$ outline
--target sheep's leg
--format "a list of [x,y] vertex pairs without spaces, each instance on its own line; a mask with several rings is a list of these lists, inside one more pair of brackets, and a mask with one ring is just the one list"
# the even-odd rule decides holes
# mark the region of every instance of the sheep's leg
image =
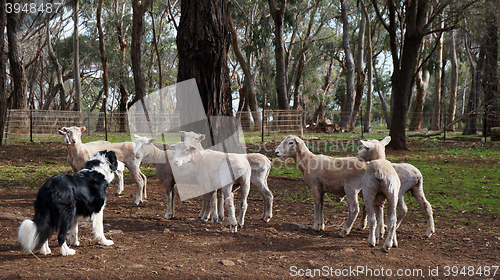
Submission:
[[349,207],[349,213],[348,218],[339,234],[340,237],[344,237],[348,235],[350,232],[359,212],[359,208],[358,197],[357,198],[359,191],[358,189],[350,190],[348,188],[348,192],[346,193],[348,205]]
[[379,241],[379,239],[383,238],[384,234],[385,234],[384,219],[383,205],[377,204],[375,202],[375,213],[377,222],[376,227],[376,232],[375,232],[377,240],[377,245]]
[[363,203],[362,209],[362,213],[361,220],[358,225],[357,228],[358,230],[362,230],[366,228],[367,224],[367,214],[365,205]]
[[146,189],[147,185],[147,177],[141,172],[139,168],[138,167],[139,173],[139,174],[141,177],[143,183],[142,187],[143,185],[143,199],[147,199],[147,193]]
[[118,182],[117,194],[119,195],[123,192],[124,188],[124,182],[123,175],[123,171],[117,170],[115,172]]
[[207,221],[210,219],[211,203],[212,197],[212,193],[208,193],[204,195],[204,206],[202,210],[204,211],[202,216],[200,220]]
[[70,239],[70,245],[73,246],[79,246],[80,244],[78,238],[78,217],[75,217],[74,222],[72,226],[69,231]]
[[247,200],[250,189],[250,184],[249,180],[241,184],[241,200],[239,216],[238,221],[238,225],[239,225],[241,229],[244,225],[244,221],[246,212],[248,207],[248,203]]
[[145,182],[144,177],[145,179],[145,175],[140,172],[139,167],[137,164],[129,164],[125,166],[128,168],[128,169],[137,185],[137,190],[136,199],[134,203],[137,205],[143,202],[144,198]]
[[105,234],[104,236],[103,221],[103,213],[104,205],[99,212],[92,215],[91,218],[93,224],[92,227],[94,236],[96,240],[100,241],[101,245],[108,246],[112,245],[115,243],[111,240],[106,239]]
[[267,178],[264,178],[260,177],[252,182],[259,192],[264,196],[265,204],[264,212],[262,213],[261,218],[264,222],[269,222],[273,215],[272,212],[273,203],[274,197],[267,184]]
[[230,228],[230,232],[232,233],[236,233],[238,225],[235,214],[234,197],[234,196],[231,190],[232,190],[232,186],[230,185],[231,186],[221,188],[223,192],[225,199],[225,203],[228,210],[228,220]]
[[224,198],[223,193],[221,189],[218,189],[216,190],[217,194],[217,198],[218,208],[217,206],[218,214],[218,222],[221,223],[223,222],[224,218]]
[[313,228],[315,231],[319,231],[324,230],[324,218],[323,211],[324,197],[324,193],[320,192],[319,190],[319,186],[315,187],[311,187],[311,190],[314,190],[313,192],[314,204],[314,223]]
[[394,189],[389,189],[385,194],[387,198],[388,202],[388,230],[386,239],[384,244],[382,250],[387,252],[392,247],[397,247],[396,229],[397,217],[396,212],[398,196],[397,195],[399,188]]
[[408,211],[408,208],[404,201],[404,194],[401,194],[398,199],[397,210],[397,219],[396,228],[399,228],[402,222]]
[[202,206],[199,214],[198,215],[198,216],[200,219],[205,215],[207,203],[206,202],[205,196],[202,202]]
[[163,182],[166,189],[166,193],[167,207],[166,213],[164,217],[166,219],[171,219],[175,217],[174,200],[175,195],[174,192],[174,185],[173,180],[168,180],[167,178],[167,180]]
[[434,221],[433,216],[433,212],[431,204],[426,200],[425,195],[423,191],[422,180],[420,180],[419,188],[416,190],[412,189],[412,193],[415,198],[419,204],[425,216],[427,221],[427,225],[426,236],[429,237],[435,232]]
[[369,234],[368,239],[368,243],[370,247],[374,247],[377,243],[376,235],[375,233],[376,229],[375,229],[377,221],[376,222],[375,210],[373,202],[373,198],[369,198],[366,194],[365,196],[365,191],[363,191],[363,195],[364,199],[363,200],[367,211],[368,227]]
[[217,223],[218,221],[218,208],[217,195],[217,191],[213,191],[212,193],[211,191],[210,207],[211,205],[210,209],[211,223]]

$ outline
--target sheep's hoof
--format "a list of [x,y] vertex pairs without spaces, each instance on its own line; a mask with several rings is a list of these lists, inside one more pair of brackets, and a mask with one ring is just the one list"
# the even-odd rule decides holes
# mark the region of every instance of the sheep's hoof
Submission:
[[142,202],[144,202],[140,199],[136,199],[134,203],[136,204],[134,205],[138,205]]
[[235,225],[230,225],[230,232],[233,233],[237,233],[237,227],[239,226]]
[[70,245],[73,246],[77,247],[78,245],[79,247],[80,243],[78,240],[73,240],[75,241],[70,241]]
[[165,219],[169,220],[174,218],[174,214],[170,213],[166,213],[164,217]]
[[313,229],[316,231],[320,231],[324,230],[324,225],[314,225]]
[[267,223],[269,222],[272,217],[272,215],[268,215],[270,216],[266,216],[262,218],[263,221]]
[[385,244],[382,248],[382,252],[386,252],[385,253],[389,252],[389,251],[391,247],[389,246],[386,247]]
[[430,229],[429,228],[426,232],[426,234],[425,234],[427,238],[431,237],[434,232],[434,230]]
[[347,230],[342,229],[344,230],[341,230],[340,234],[339,232],[339,237],[343,238],[347,236],[349,234],[345,231]]

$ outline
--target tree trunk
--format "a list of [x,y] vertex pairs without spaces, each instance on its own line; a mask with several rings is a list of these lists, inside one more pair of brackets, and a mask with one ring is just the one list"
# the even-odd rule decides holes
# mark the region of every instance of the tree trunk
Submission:
[[356,79],[356,90],[355,101],[353,111],[351,118],[349,128],[350,126],[350,131],[353,131],[361,108],[363,93],[365,77],[365,71],[364,50],[365,46],[364,45],[364,40],[366,25],[366,18],[361,15],[361,20],[359,28],[358,37],[358,56],[356,65],[355,69],[357,81]]
[[420,68],[423,69],[417,73],[416,79],[415,83],[416,83],[417,92],[416,96],[415,105],[411,119],[409,130],[412,131],[417,131],[421,130],[421,128],[423,117],[423,111],[425,103],[426,93],[429,82],[429,71],[426,70],[424,65]]
[[103,0],[99,0],[97,10],[97,16],[96,14],[97,22],[97,26],[99,37],[99,48],[102,67],[103,94],[104,96],[100,112],[104,114],[99,114],[99,117],[96,130],[98,132],[102,132],[106,131],[107,127],[106,113],[107,111],[109,95],[109,89],[108,66],[108,60],[106,51],[105,47],[104,34],[102,28],[102,6]]
[[254,83],[253,78],[249,64],[246,60],[241,51],[238,42],[237,33],[235,28],[232,22],[231,16],[229,14],[229,22],[228,26],[231,33],[231,42],[232,48],[241,67],[245,75],[244,82],[245,84],[243,88],[245,96],[246,104],[249,109],[252,113],[256,129],[261,127],[261,116],[257,102]]
[[270,12],[274,21],[275,27],[275,44],[276,78],[276,87],[278,103],[278,109],[286,110],[289,109],[289,104],[286,87],[287,83],[286,79],[285,56],[284,44],[283,40],[284,34],[284,17],[286,8],[286,4],[287,0],[281,0],[281,4],[279,9],[278,9],[274,0],[268,0],[270,8]]
[[[7,120],[8,96],[7,91],[7,75],[6,73],[7,63],[0,63],[0,146],[4,145],[3,144],[3,134]],[[6,38],[5,37],[5,30],[7,22],[5,3],[6,5],[6,0],[0,0],[0,61],[8,61],[4,51],[5,47]]]
[[483,129],[483,135],[490,136],[491,127],[498,127],[500,123],[498,117],[498,85],[499,83],[498,76],[498,15],[493,8],[496,4],[496,0],[486,0],[487,7],[486,20],[485,60],[483,78],[482,82],[485,94],[484,98],[485,110],[485,122]]
[[[451,67],[450,92],[449,100],[448,117],[447,123],[452,123],[455,121],[456,105],[457,94],[458,84],[458,71],[455,40],[454,32],[455,31],[451,30],[449,40],[450,47],[449,51]],[[454,132],[455,130],[455,126],[451,126],[448,130]]]
[[[378,86],[378,82],[374,84],[377,86],[377,91],[380,101],[381,108],[384,115],[384,118],[387,124],[387,128],[390,129],[391,127],[391,117],[387,109],[387,102],[381,90]],[[375,80],[378,81],[379,79],[378,77],[376,68],[373,68],[373,73],[375,77]]]
[[[27,90],[27,80],[24,67],[22,62],[20,44],[17,35],[21,22],[20,13],[7,13],[7,27],[8,47],[10,67],[9,70],[13,86],[13,88],[10,99],[12,109],[28,109]],[[14,4],[19,2],[10,0],[6,2]]]
[[[120,70],[119,89],[120,93],[119,110],[120,114],[119,123],[119,132],[127,132],[128,123],[127,116],[127,112],[128,92],[125,85],[125,73],[126,51],[127,46],[123,29],[123,16],[125,12],[125,3],[122,4],[121,11],[119,11],[119,6],[117,0],[114,3],[115,15],[120,19],[116,21],[116,28],[118,36],[118,40],[120,48]],[[118,15],[119,14],[122,16],[118,17]]]
[[373,65],[373,59],[371,33],[371,25],[370,20],[365,7],[364,1],[360,1],[361,11],[362,11],[362,15],[366,22],[366,45],[367,59],[366,63],[368,77],[367,78],[367,97],[366,103],[365,118],[363,121],[363,131],[368,132],[371,125],[371,115],[372,103],[373,87],[372,89],[373,75],[372,71]]
[[142,99],[146,96],[146,87],[143,69],[142,64],[142,55],[141,48],[142,44],[143,26],[143,18],[147,7],[148,7],[151,0],[142,1],[138,0],[132,0],[133,16],[132,34],[131,47],[131,52],[132,68],[134,80],[135,90],[135,96],[133,100],[128,105],[129,108],[138,101]]
[[404,36],[404,40],[400,63],[396,64],[400,68],[395,68],[392,78],[392,85],[395,90],[392,97],[394,104],[392,115],[390,134],[391,138],[390,147],[396,150],[407,150],[406,141],[406,125],[412,85],[412,79],[415,72],[417,62],[420,48],[423,38],[423,29],[426,22],[429,2],[423,1],[413,1],[408,3],[406,32]]
[[58,84],[54,88],[53,92],[50,94],[48,99],[44,102],[43,106],[43,110],[48,110],[54,98],[58,91],[60,92],[60,107],[62,108],[66,107],[66,94],[64,86],[64,82],[62,74],[61,66],[58,59],[53,50],[51,40],[49,24],[50,19],[50,15],[47,15],[47,22],[46,26],[47,30],[47,51],[56,73]]
[[[441,112],[441,88],[443,57],[443,37],[441,33],[440,35],[438,44],[436,48],[436,61],[435,65],[437,65],[437,69],[435,71],[434,96],[433,107],[433,113],[431,123],[430,130],[440,130]],[[440,25],[440,27],[444,27],[443,21]]]
[[464,128],[463,135],[477,135],[477,125],[478,119],[477,115],[479,106],[479,97],[481,89],[481,74],[483,70],[484,64],[484,44],[481,44],[479,51],[479,58],[477,61],[477,67],[475,67],[474,62],[475,60],[472,56],[471,50],[468,41],[466,34],[465,41],[466,51],[470,67],[471,77],[471,85],[470,92],[466,109],[468,113],[474,112],[466,119]]
[[[196,81],[206,116],[232,116],[232,101],[230,87],[229,70],[227,64],[227,56],[230,39],[228,26],[229,12],[226,1],[222,0],[213,1],[205,0],[181,0],[181,17],[177,33],[177,44],[179,59],[177,82],[181,82],[194,78]],[[177,106],[182,124],[188,124],[189,116],[193,113],[190,109],[190,100],[186,100],[186,96],[177,92]],[[208,144],[220,143],[231,131],[225,130],[224,123],[210,123],[213,142]]]
[[346,86],[345,107],[341,111],[341,116],[340,127],[348,130],[350,129],[349,125],[354,107],[355,98],[354,79],[354,61],[351,50],[349,40],[349,24],[348,20],[347,9],[345,5],[345,0],[341,0],[341,8],[343,31],[343,37],[342,37],[344,53],[345,53],[346,67]]
[[74,13],[74,17],[73,19],[74,23],[73,44],[74,58],[73,65],[74,87],[76,96],[76,100],[74,110],[77,111],[82,111],[82,103],[83,99],[82,95],[80,77],[79,49],[79,32],[78,28],[79,22],[79,0],[75,0]]

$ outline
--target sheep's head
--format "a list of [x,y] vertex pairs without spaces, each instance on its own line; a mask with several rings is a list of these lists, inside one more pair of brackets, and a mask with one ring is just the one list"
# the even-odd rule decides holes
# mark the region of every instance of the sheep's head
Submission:
[[154,138],[150,138],[144,137],[138,135],[134,135],[135,139],[135,148],[134,152],[135,158],[142,160],[143,158],[144,157],[149,155],[150,149],[155,141],[155,139]]
[[205,139],[205,135],[204,134],[200,134],[193,132],[187,132],[181,131],[180,133],[184,140],[182,141],[188,145],[191,145],[197,147],[198,149],[202,149],[201,142]]
[[81,143],[81,138],[82,132],[86,131],[86,127],[79,127],[73,126],[71,127],[64,127],[60,129],[62,130],[58,130],[58,134],[62,135],[63,137],[64,142],[68,145],[79,143]]
[[392,137],[388,136],[381,140],[382,141],[374,140],[360,140],[362,144],[357,156],[359,160],[364,161],[370,161],[380,159],[385,159],[385,146],[390,143]]
[[175,144],[174,143],[175,151],[173,161],[175,165],[180,166],[192,160],[193,154],[196,150],[196,146],[189,145],[184,142],[179,142]]
[[64,143],[68,145],[72,144],[71,143],[68,137],[67,130],[67,129],[68,128],[64,127],[57,131],[57,133],[61,135],[62,135]]
[[281,158],[282,157],[294,157],[298,152],[299,147],[298,149],[299,143],[303,141],[302,140],[296,136],[292,135],[287,135],[289,136],[284,137],[282,141],[279,145],[275,150],[276,155]]

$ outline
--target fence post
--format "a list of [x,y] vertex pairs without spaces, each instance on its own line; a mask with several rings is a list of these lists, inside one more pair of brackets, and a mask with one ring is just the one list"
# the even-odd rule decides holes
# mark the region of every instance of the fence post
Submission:
[[33,142],[33,110],[31,109],[29,110],[29,114],[30,130],[30,142]]

